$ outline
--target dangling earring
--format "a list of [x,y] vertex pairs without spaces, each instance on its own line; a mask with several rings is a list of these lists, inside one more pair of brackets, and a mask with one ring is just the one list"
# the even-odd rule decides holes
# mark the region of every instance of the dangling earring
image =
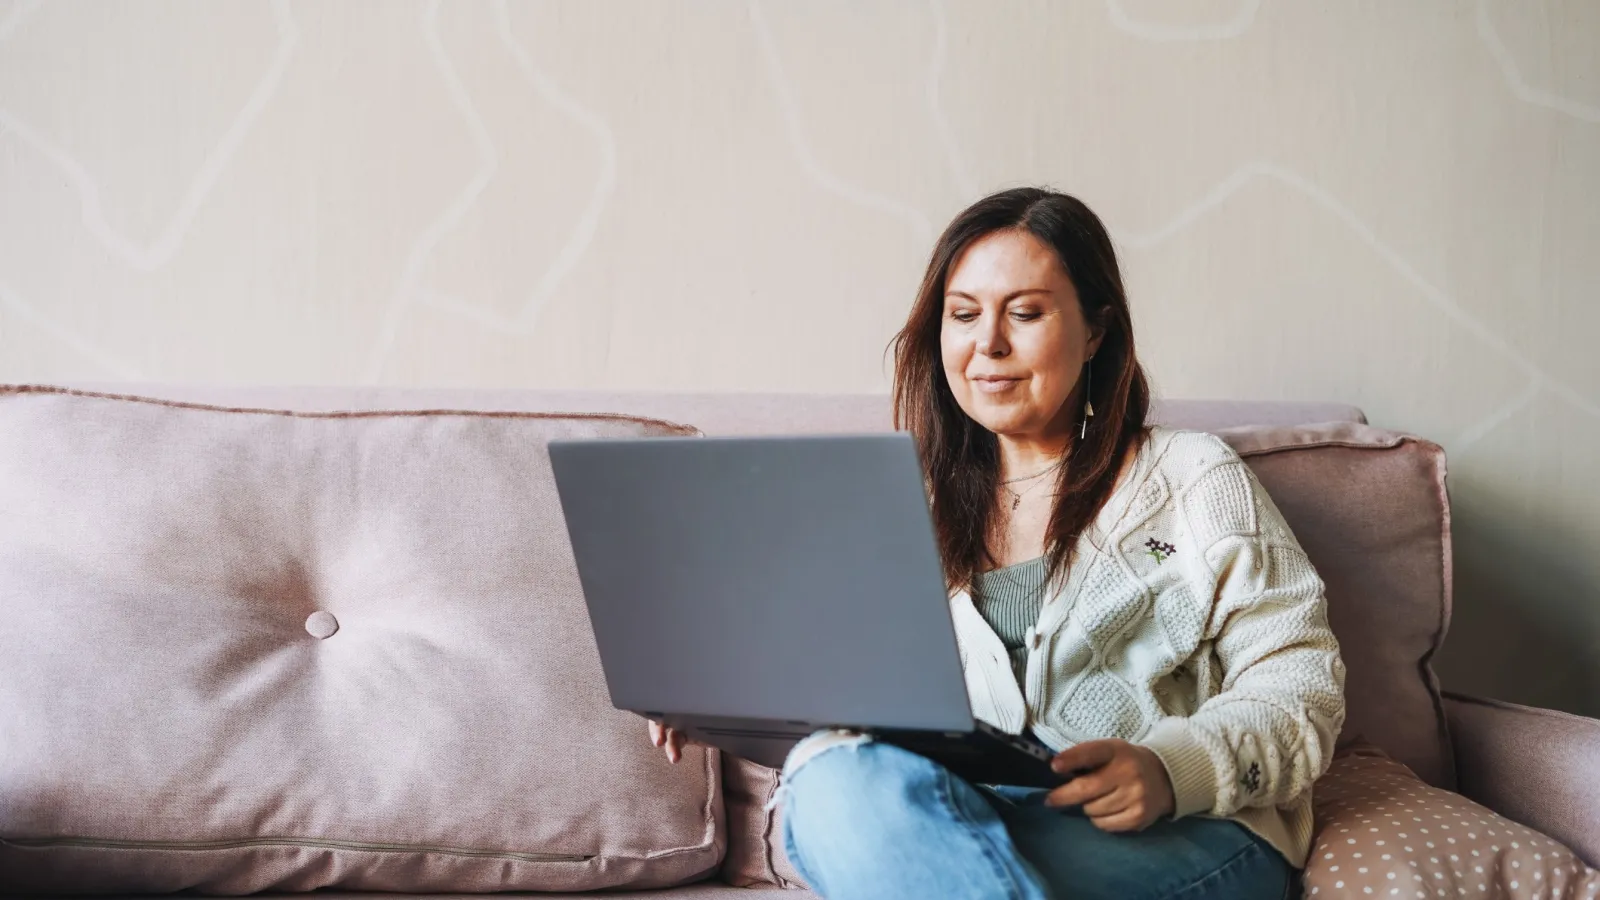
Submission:
[[1085,384],[1085,398],[1084,413],[1080,429],[1080,441],[1086,437],[1088,419],[1094,416],[1092,403],[1092,356],[1086,361]]

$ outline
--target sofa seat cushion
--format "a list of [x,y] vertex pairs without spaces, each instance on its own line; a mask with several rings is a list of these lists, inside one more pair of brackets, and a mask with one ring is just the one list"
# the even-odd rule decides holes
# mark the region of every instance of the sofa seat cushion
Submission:
[[724,850],[718,755],[693,747],[675,767],[646,741],[643,721],[609,704],[545,448],[551,438],[686,435],[693,429],[625,416],[450,413],[303,414],[205,407],[32,388],[0,388],[0,840],[0,884],[21,892],[192,891],[229,894],[326,888],[428,892],[664,887],[715,872]]

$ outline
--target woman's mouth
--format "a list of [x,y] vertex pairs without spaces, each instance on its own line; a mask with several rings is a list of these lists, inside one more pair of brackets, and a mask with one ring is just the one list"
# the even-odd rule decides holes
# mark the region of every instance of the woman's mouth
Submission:
[[1021,382],[1021,378],[993,376],[976,376],[971,379],[979,391],[986,393],[999,393],[1008,390]]

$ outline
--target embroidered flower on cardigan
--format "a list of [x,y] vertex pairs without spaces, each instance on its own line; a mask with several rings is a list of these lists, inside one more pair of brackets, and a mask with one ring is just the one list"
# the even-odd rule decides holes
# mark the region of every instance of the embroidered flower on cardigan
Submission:
[[1154,538],[1150,538],[1144,543],[1147,548],[1146,553],[1154,558],[1158,565],[1176,553],[1175,545],[1162,542]]
[[1258,762],[1251,762],[1248,770],[1241,774],[1239,780],[1241,785],[1253,794],[1259,791],[1261,782],[1261,770]]

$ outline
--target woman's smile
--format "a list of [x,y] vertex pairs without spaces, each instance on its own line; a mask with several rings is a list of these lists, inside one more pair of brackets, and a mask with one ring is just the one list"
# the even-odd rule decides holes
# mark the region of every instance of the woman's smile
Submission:
[[978,390],[990,394],[997,394],[1005,392],[1021,384],[1024,379],[1020,377],[1008,376],[978,375],[971,378]]

